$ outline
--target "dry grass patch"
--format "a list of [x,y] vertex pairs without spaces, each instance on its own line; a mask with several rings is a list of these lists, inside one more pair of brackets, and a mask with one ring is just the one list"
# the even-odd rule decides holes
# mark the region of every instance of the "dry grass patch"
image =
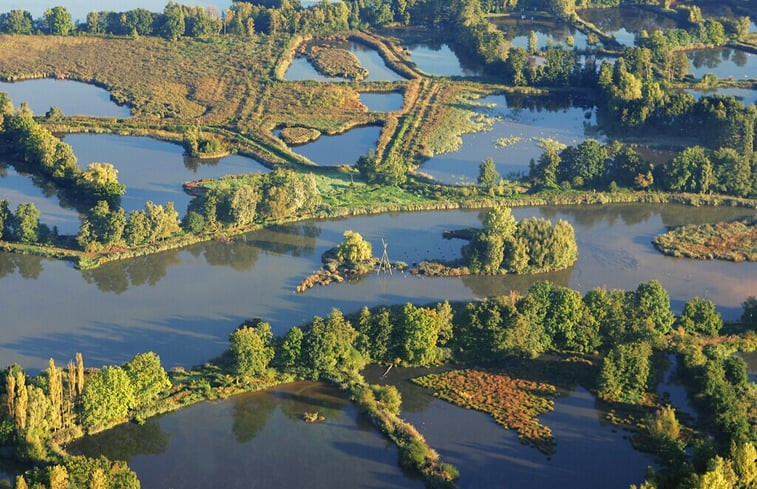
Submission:
[[683,257],[699,259],[719,259],[737,262],[750,261],[757,261],[757,219],[747,219],[738,221],[709,224],[683,226],[672,230],[664,234],[656,236],[653,241],[654,245],[664,254],[676,257]]

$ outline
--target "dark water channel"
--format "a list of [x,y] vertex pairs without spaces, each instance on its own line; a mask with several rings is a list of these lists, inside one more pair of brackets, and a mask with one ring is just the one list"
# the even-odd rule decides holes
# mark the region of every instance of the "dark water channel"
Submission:
[[[494,17],[490,21],[504,33],[506,39],[510,41],[510,46],[528,49],[528,40],[531,31],[537,35],[537,46],[540,50],[545,49],[550,45],[571,49],[584,50],[589,47],[587,36],[566,23],[549,21],[537,21],[528,19],[498,18]],[[567,41],[569,36],[573,38],[573,44],[569,45]]]
[[[6,82],[0,82],[0,91],[7,92],[15,107],[26,101],[35,115],[44,115],[53,106],[57,106],[67,116],[80,115],[123,118],[130,117],[131,113],[128,107],[118,105],[111,100],[109,92],[102,88],[89,84],[68,80],[46,79],[37,79],[10,83]],[[4,8],[0,6],[0,13]]]
[[[343,394],[328,384],[298,382],[264,392],[239,395],[222,401],[202,403],[174,413],[150,419],[142,426],[130,424],[84,439],[70,449],[75,452],[95,456],[103,454],[112,459],[126,460],[139,477],[143,487],[154,489],[248,488],[422,488],[422,483],[403,474],[397,463],[397,448],[385,439]],[[316,411],[327,419],[323,423],[308,424],[303,421],[303,414]]]
[[460,256],[461,240],[443,240],[442,231],[480,225],[479,211],[426,212],[383,215],[294,224],[251,233],[227,243],[211,242],[146,257],[111,263],[91,271],[77,271],[67,263],[38,257],[0,253],[0,307],[4,313],[0,328],[0,356],[6,364],[17,362],[30,370],[44,368],[50,355],[63,364],[79,350],[89,366],[126,362],[137,352],[152,350],[159,354],[167,367],[201,363],[226,349],[229,333],[246,318],[260,317],[271,323],[276,334],[339,306],[345,313],[356,312],[362,305],[421,303],[443,300],[465,300],[526,290],[534,281],[547,279],[585,291],[597,286],[628,289],[656,277],[669,290],[675,310],[680,311],[685,301],[696,295],[713,300],[726,319],[740,317],[742,301],[757,289],[757,263],[736,263],[674,259],[659,254],[649,242],[668,226],[725,220],[754,214],[746,209],[645,205],[609,205],[580,207],[516,208],[513,213],[519,218],[534,216],[568,219],[575,226],[580,258],[571,270],[534,276],[423,278],[397,273],[390,277],[370,275],[356,281],[312,289],[302,295],[293,292],[300,280],[320,266],[320,254],[340,242],[345,229],[356,230],[372,243],[376,254],[382,238],[387,239],[390,259],[412,263],[427,258],[452,258]]
[[644,30],[651,32],[679,27],[677,22],[670,18],[639,7],[630,5],[611,8],[591,8],[579,10],[579,15],[585,20],[593,24],[606,34],[614,36],[617,42],[624,46],[629,47],[634,45],[635,37]]
[[713,48],[688,51],[687,54],[690,64],[689,73],[699,79],[708,73],[714,73],[718,78],[740,80],[757,79],[757,54],[739,50],[727,48]]

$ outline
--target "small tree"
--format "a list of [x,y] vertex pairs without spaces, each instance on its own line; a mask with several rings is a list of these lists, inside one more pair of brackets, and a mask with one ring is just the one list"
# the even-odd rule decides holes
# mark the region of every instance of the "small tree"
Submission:
[[702,334],[712,336],[717,335],[723,324],[720,314],[715,310],[715,306],[713,302],[699,297],[695,297],[685,305],[682,313],[678,320],[677,324],[690,334]]
[[479,166],[479,174],[477,184],[490,192],[499,184],[501,177],[492,158],[486,158]]
[[272,337],[270,325],[262,320],[252,324],[244,324],[230,335],[230,350],[234,364],[234,370],[237,375],[244,378],[254,377],[263,375],[274,355],[274,351],[270,344]]

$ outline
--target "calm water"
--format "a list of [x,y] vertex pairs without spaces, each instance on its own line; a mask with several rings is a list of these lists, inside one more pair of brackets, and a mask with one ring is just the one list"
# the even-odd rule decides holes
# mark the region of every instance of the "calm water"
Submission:
[[746,79],[757,79],[757,55],[743,51],[726,48],[714,48],[697,50],[686,52],[690,62],[689,73],[699,79],[708,73],[712,73],[721,78]]
[[[588,137],[602,138],[594,129],[596,118],[594,107],[581,102],[564,99],[505,95],[486,97],[479,102],[486,104],[496,104],[495,109],[486,109],[490,114],[499,118],[490,131],[462,135],[463,145],[455,152],[437,155],[423,163],[421,171],[444,183],[456,184],[476,182],[481,161],[490,157],[494,159],[498,170],[503,177],[512,174],[528,174],[530,158],[538,159],[543,151],[537,142],[541,138],[551,138],[567,145],[578,144]],[[504,147],[497,146],[496,141],[503,138],[520,138]]]
[[742,355],[747,364],[748,371],[750,378],[753,382],[757,382],[757,351],[749,353],[745,353]]
[[295,147],[294,151],[306,157],[319,165],[331,166],[341,164],[354,164],[360,156],[367,154],[371,149],[375,149],[381,129],[375,125],[365,127],[358,127],[341,134],[332,136],[321,136],[316,141]]
[[[544,49],[549,45],[560,45],[566,48],[574,48],[582,51],[588,47],[587,36],[566,23],[562,23],[543,21],[536,21],[505,18],[492,18],[491,20],[504,34],[506,39],[510,41],[511,47],[519,47],[524,49],[528,49],[528,39],[531,31],[535,32],[537,36],[539,49]],[[574,38],[574,42],[571,47],[565,42],[569,35]]]
[[610,205],[575,208],[515,208],[518,219],[531,216],[568,219],[575,226],[580,258],[574,268],[561,272],[533,276],[422,278],[396,273],[391,277],[370,275],[361,280],[312,289],[302,295],[292,292],[301,279],[319,267],[321,254],[341,241],[344,230],[353,229],[373,243],[375,253],[383,236],[388,242],[390,259],[411,263],[426,258],[452,258],[460,256],[461,240],[444,240],[440,234],[445,230],[480,225],[479,211],[461,211],[394,214],[295,224],[249,234],[229,244],[211,242],[152,256],[112,263],[91,271],[79,272],[66,263],[37,257],[0,253],[0,308],[4,313],[0,331],[0,357],[6,365],[16,362],[30,369],[44,368],[50,355],[63,364],[81,350],[90,366],[126,362],[136,353],[151,350],[159,354],[167,367],[195,365],[221,353],[228,346],[228,336],[244,319],[258,317],[268,320],[277,334],[338,307],[347,313],[358,311],[363,305],[421,303],[443,300],[465,300],[526,290],[534,281],[547,279],[584,291],[597,286],[628,289],[656,277],[669,291],[677,311],[695,294],[714,301],[725,318],[740,317],[742,301],[757,289],[757,264],[673,259],[657,253],[649,242],[668,226],[699,222],[713,222],[753,214],[750,210],[643,205]]
[[416,44],[410,44],[406,47],[410,52],[411,59],[417,66],[421,70],[429,75],[440,76],[460,76],[462,77],[476,75],[480,74],[480,70],[472,66],[464,66],[457,54],[445,43],[438,44],[428,43],[420,43]]
[[404,98],[401,93],[391,92],[393,93],[360,93],[360,101],[371,111],[376,112],[394,112],[402,109]]
[[35,115],[44,115],[53,106],[58,106],[66,116],[79,115],[85,115],[99,117],[111,117],[124,118],[130,116],[130,108],[115,104],[110,98],[110,93],[105,89],[92,85],[71,80],[37,79],[16,82],[12,83],[0,82],[0,90],[8,93],[15,106],[19,106],[23,102],[27,102]]
[[595,397],[582,387],[573,387],[555,400],[554,411],[539,417],[540,422],[551,428],[556,442],[556,453],[549,458],[534,448],[520,444],[515,431],[507,430],[496,424],[488,414],[466,409],[433,397],[430,391],[410,383],[408,379],[426,373],[421,369],[393,369],[385,379],[377,378],[380,373],[373,375],[370,381],[395,384],[402,394],[403,402],[402,416],[416,427],[444,460],[453,464],[460,470],[459,488],[464,489],[499,487],[538,488],[551,487],[588,488],[626,487],[644,480],[646,466],[653,465],[651,456],[634,450],[624,433],[601,421],[599,412],[595,407]]
[[183,216],[191,197],[182,190],[183,182],[205,178],[218,178],[229,174],[257,173],[268,172],[266,168],[253,159],[236,155],[232,155],[218,160],[199,160],[185,157],[183,147],[177,144],[152,139],[145,137],[133,137],[99,134],[74,134],[65,136],[64,141],[72,146],[80,167],[84,170],[90,162],[110,162],[117,168],[119,181],[127,186],[127,192],[122,197],[122,206],[127,211],[143,209],[146,201],[150,200],[161,205],[172,200],[179,213]]
[[[129,465],[137,474],[143,487],[154,489],[182,488],[187,489],[215,487],[233,488],[293,488],[297,487],[328,488],[422,488],[423,484],[404,475],[397,464],[397,451],[345,397],[332,386],[319,383],[299,382],[264,392],[239,395],[222,401],[203,403],[149,421],[142,426],[126,425],[83,440],[72,449],[93,456],[105,454],[110,458],[129,460]],[[301,420],[305,411],[317,411],[327,419],[323,423],[309,424]]]
[[[393,81],[404,80],[404,78],[389,68],[376,50],[360,43],[350,41],[336,46],[343,48],[354,54],[360,62],[361,66],[367,69],[369,74],[363,81],[369,82],[374,81]],[[311,63],[303,56],[299,56],[294,58],[293,62],[286,72],[284,79],[288,81],[308,81],[306,80],[335,82],[347,80],[345,78],[325,76],[319,73]]]
[[726,96],[732,96],[738,98],[746,105],[753,104],[757,104],[757,90],[737,88],[717,88],[719,89],[706,91],[696,90],[687,90],[685,91],[693,95],[697,99],[703,96],[719,95]]
[[584,19],[592,23],[605,33],[614,37],[622,46],[634,46],[635,37],[643,30],[650,32],[679,27],[675,20],[635,6],[625,6],[612,8],[592,8],[579,10],[579,15]]
[[66,202],[65,196],[59,194],[53,185],[29,174],[20,173],[12,166],[0,162],[0,200],[8,200],[13,211],[21,203],[32,202],[40,212],[40,222],[52,227],[57,226],[60,234],[77,234],[80,225],[79,212]]

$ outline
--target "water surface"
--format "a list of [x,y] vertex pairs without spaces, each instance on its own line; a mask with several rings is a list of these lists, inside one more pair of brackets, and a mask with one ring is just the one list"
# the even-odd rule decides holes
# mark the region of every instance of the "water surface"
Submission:
[[126,194],[121,197],[122,206],[127,212],[142,209],[148,200],[161,205],[171,201],[180,214],[184,214],[191,197],[183,191],[182,184],[187,181],[205,178],[217,178],[227,175],[249,173],[261,173],[269,171],[254,159],[233,155],[217,160],[199,160],[185,157],[183,147],[177,144],[161,141],[146,137],[138,137],[97,134],[73,134],[65,136],[64,141],[72,146],[80,167],[84,170],[90,162],[110,162],[118,169],[118,180],[127,187]]
[[592,23],[605,33],[614,37],[621,45],[629,47],[634,45],[635,37],[644,30],[651,32],[679,27],[677,22],[670,18],[636,6],[623,6],[610,8],[595,8],[581,9],[578,14],[585,20]]
[[696,90],[690,89],[685,91],[691,94],[697,99],[706,96],[718,95],[735,97],[746,105],[757,104],[757,90],[740,88],[718,88],[713,90]]
[[701,78],[708,73],[712,73],[720,78],[729,79],[757,79],[757,55],[744,51],[727,48],[712,48],[689,51],[686,53],[690,62],[689,74],[697,78]]
[[[223,487],[231,489],[256,487],[267,488],[422,488],[423,484],[404,475],[397,464],[397,448],[382,436],[335,387],[320,383],[298,382],[263,392],[238,395],[222,401],[201,403],[161,417],[150,419],[144,426],[124,425],[78,442],[72,449],[94,457],[104,454],[110,458],[127,460],[140,479],[142,486],[154,489]],[[323,423],[308,424],[301,419],[306,412],[316,411],[327,418]]]
[[[503,177],[524,175],[528,173],[530,159],[538,159],[543,151],[539,144],[539,139],[550,138],[567,145],[575,145],[589,137],[602,138],[596,131],[596,112],[594,106],[564,97],[527,97],[507,95],[487,97],[479,101],[483,104],[495,104],[494,109],[485,109],[489,114],[498,118],[490,131],[462,135],[463,145],[455,152],[437,155],[423,163],[421,171],[446,184],[475,183],[478,176],[480,163],[487,158],[493,158],[499,172]],[[503,147],[497,146],[497,141],[504,138],[519,138]]]
[[393,112],[401,110],[403,105],[404,99],[403,94],[394,92],[386,93],[366,93],[360,93],[360,100],[370,111],[377,112]]
[[[555,46],[559,45],[565,48],[583,50],[588,48],[587,36],[574,28],[569,24],[560,22],[539,21],[505,18],[492,18],[491,22],[501,30],[512,47],[528,49],[528,39],[532,30],[537,36],[537,45],[540,50],[546,49],[549,45]],[[573,45],[569,46],[566,40],[571,35],[574,40]]]
[[125,106],[120,106],[111,100],[109,91],[94,85],[70,80],[44,79],[36,79],[10,83],[6,82],[0,82],[0,90],[8,93],[15,107],[26,101],[35,115],[44,115],[53,106],[57,106],[66,116],[81,115],[100,117],[111,117],[124,118],[130,116],[130,109]]
[[489,414],[466,409],[433,397],[430,391],[410,383],[407,379],[426,373],[421,369],[393,369],[386,378],[370,380],[397,385],[403,396],[402,417],[415,426],[444,460],[456,466],[460,472],[458,487],[465,489],[497,487],[538,488],[550,487],[587,488],[625,487],[644,480],[646,467],[653,464],[651,456],[635,451],[624,433],[601,421],[601,414],[595,407],[595,397],[581,386],[563,393],[555,401],[554,411],[539,417],[540,422],[551,428],[556,444],[556,453],[548,457],[532,447],[520,444],[515,431],[506,429],[495,423]]
[[457,54],[445,43],[437,44],[428,42],[426,43],[416,43],[410,44],[406,47],[410,52],[411,61],[415,63],[420,70],[430,75],[439,76],[457,76],[461,77],[479,75],[482,71],[474,66],[464,66]]
[[[376,49],[370,47],[363,44],[351,41],[345,41],[347,42],[335,44],[335,47],[343,48],[355,55],[358,59],[362,67],[368,70],[368,75],[363,81],[367,82],[376,81],[392,81],[405,80],[402,76],[390,69],[385,63]],[[294,58],[292,63],[285,74],[284,79],[288,81],[306,81],[308,80],[326,82],[332,82],[347,81],[347,78],[326,76],[318,72],[309,60],[304,56],[298,56]]]
[[346,313],[357,312],[363,305],[425,303],[442,300],[467,300],[525,290],[536,281],[546,279],[583,291],[599,286],[628,289],[656,277],[668,289],[676,312],[695,295],[712,300],[727,320],[741,316],[741,303],[757,289],[757,264],[675,259],[662,255],[651,246],[651,239],[671,226],[727,220],[753,214],[754,210],[649,205],[611,205],[582,207],[516,208],[513,214],[519,219],[532,216],[567,219],[575,227],[579,251],[578,263],[570,270],[533,276],[422,278],[395,272],[391,277],[370,275],[359,280],[312,289],[302,295],[292,292],[303,278],[321,266],[320,254],[340,242],[345,229],[357,231],[372,243],[376,254],[381,248],[381,238],[387,239],[390,259],[411,263],[427,258],[459,258],[463,241],[442,239],[442,231],[481,225],[478,211],[427,212],[379,215],[318,222],[307,222],[250,233],[229,243],[211,242],[149,256],[111,263],[90,271],[76,271],[68,263],[37,257],[0,253],[0,307],[4,317],[0,327],[0,356],[6,365],[15,362],[29,369],[43,369],[51,356],[63,364],[81,351],[88,366],[125,362],[138,352],[156,351],[167,367],[195,365],[219,354],[228,347],[228,335],[245,319],[259,317],[270,322],[276,335],[339,306]]
[[54,185],[41,178],[26,173],[20,172],[10,165],[0,162],[0,200],[8,200],[11,210],[15,212],[18,205],[22,203],[32,202],[40,212],[40,222],[47,225],[51,228],[57,227],[60,234],[77,234],[80,226],[80,214],[56,189]]
[[372,126],[354,128],[344,133],[332,136],[320,136],[316,141],[295,147],[294,151],[306,157],[312,161],[320,165],[332,166],[342,164],[352,165],[363,155],[375,148],[381,131],[381,127]]

